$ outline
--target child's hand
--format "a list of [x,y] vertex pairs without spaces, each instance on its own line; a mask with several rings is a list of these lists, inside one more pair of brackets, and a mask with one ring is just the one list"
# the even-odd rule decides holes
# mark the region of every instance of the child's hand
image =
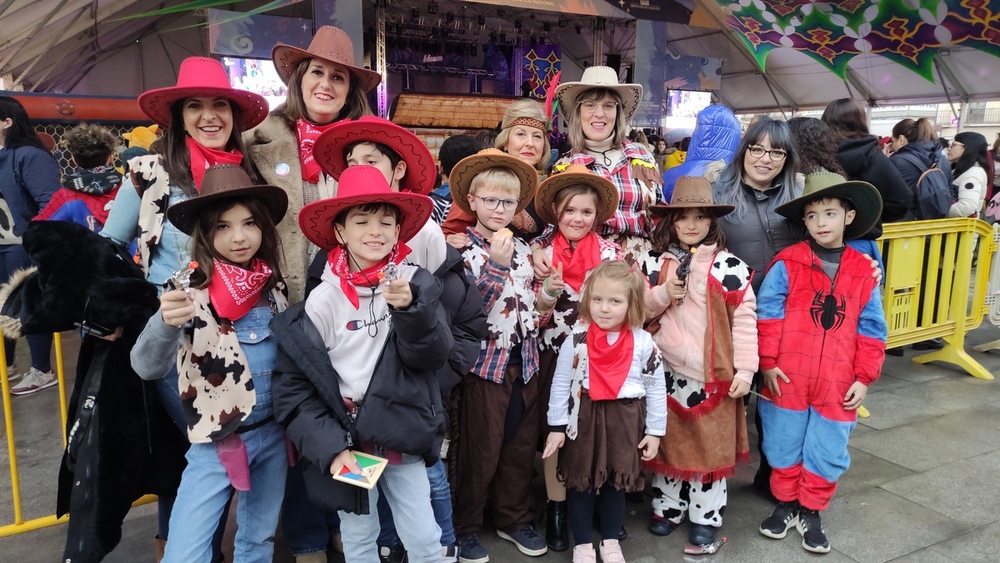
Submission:
[[660,437],[646,435],[638,445],[638,448],[641,453],[641,459],[644,461],[652,460],[657,454]]
[[546,285],[549,292],[558,296],[565,290],[566,285],[563,276],[563,265],[561,264],[551,272],[552,273],[547,280]]
[[446,242],[450,245],[459,250],[467,248],[471,246],[471,241],[466,233],[457,233],[446,236]]
[[852,384],[844,398],[844,410],[856,410],[862,403],[867,394],[868,386],[860,382],[856,382]]
[[552,272],[551,263],[547,254],[541,247],[539,249],[532,251],[532,259],[535,278],[540,280],[548,278]]
[[413,299],[409,281],[404,279],[395,279],[387,282],[383,291],[383,296],[387,304],[396,309],[405,309],[412,303]]
[[734,378],[732,382],[728,393],[729,397],[736,399],[743,397],[749,392],[751,384],[748,382]]
[[490,250],[489,255],[490,259],[504,267],[509,267],[512,257],[514,249],[514,243],[512,237],[495,237],[494,241],[490,245]]
[[186,323],[194,317],[196,308],[193,302],[188,295],[183,289],[164,291],[160,298],[160,314],[165,324],[174,327],[180,327]]
[[565,443],[565,432],[550,432],[546,440],[545,446],[542,455],[543,459],[548,458],[562,448]]
[[687,295],[686,284],[679,279],[675,278],[667,282],[665,285],[667,296],[673,301],[684,299]]
[[333,459],[329,470],[331,475],[335,475],[339,470],[342,467],[346,465],[351,472],[356,473],[361,473],[360,469],[357,465],[351,450],[343,450]]
[[780,368],[776,367],[768,370],[762,370],[762,375],[766,386],[771,392],[773,394],[780,397],[781,395],[780,389],[778,383],[779,378],[786,383],[790,383],[789,379]]

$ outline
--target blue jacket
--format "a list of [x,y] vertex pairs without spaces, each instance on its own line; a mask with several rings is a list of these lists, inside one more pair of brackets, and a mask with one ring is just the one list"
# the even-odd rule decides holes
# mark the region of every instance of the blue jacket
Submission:
[[675,181],[682,176],[700,176],[704,174],[705,168],[709,163],[720,159],[729,164],[734,156],[741,138],[741,125],[731,110],[722,105],[710,105],[699,112],[684,164],[668,169],[663,175],[663,193],[666,202],[670,201]]
[[23,233],[28,224],[49,201],[54,193],[60,188],[60,179],[61,171],[58,163],[52,155],[41,149],[29,145],[11,149],[7,147],[0,148],[0,193],[11,212],[13,223],[13,232],[17,237]]

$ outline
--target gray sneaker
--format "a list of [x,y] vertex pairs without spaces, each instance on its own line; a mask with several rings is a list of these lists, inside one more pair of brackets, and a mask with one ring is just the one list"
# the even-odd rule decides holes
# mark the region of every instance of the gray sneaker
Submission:
[[27,395],[56,385],[58,382],[57,378],[51,371],[43,372],[31,366],[29,371],[25,373],[22,381],[17,385],[12,387],[10,391],[11,395]]
[[523,554],[534,557],[540,556],[546,554],[548,550],[546,542],[535,530],[530,524],[518,530],[508,533],[501,530],[496,531],[500,538],[514,543],[518,550]]
[[487,563],[490,559],[487,551],[480,542],[477,534],[468,534],[458,538],[458,543],[460,547],[459,558],[459,563]]

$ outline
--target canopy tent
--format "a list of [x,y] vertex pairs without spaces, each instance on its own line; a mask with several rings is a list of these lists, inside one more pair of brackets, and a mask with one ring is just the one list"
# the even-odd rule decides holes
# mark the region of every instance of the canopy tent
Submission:
[[[740,112],[822,107],[832,99],[850,96],[877,104],[1000,99],[1000,5],[982,0],[846,0],[825,3],[814,0],[696,0],[699,26],[666,22],[655,46],[673,54],[723,59],[720,101]],[[159,13],[134,19],[118,18],[161,9],[167,3],[157,0],[0,0],[0,72],[7,85],[42,92],[135,96],[143,90],[172,84],[179,62],[186,56],[207,54],[204,10]],[[522,36],[545,33],[548,40],[562,44],[565,56],[582,64],[593,62],[594,16],[564,15],[570,25],[542,30],[543,18],[523,17]],[[492,26],[508,25],[531,4],[515,0],[492,0],[490,4],[463,3],[462,11],[491,10],[488,24],[477,28],[485,35]],[[310,18],[313,3],[288,0],[230,1],[222,7],[243,11],[262,9],[272,14]],[[388,0],[388,14],[404,14],[413,8],[427,10],[427,0]],[[629,56],[619,28],[617,40],[606,27],[603,53]],[[189,4],[223,6],[222,1],[198,0]],[[498,20],[495,7],[505,5],[510,13]],[[621,11],[623,26],[630,16]],[[577,78],[564,73],[564,81]],[[611,3],[625,7],[625,0]]]

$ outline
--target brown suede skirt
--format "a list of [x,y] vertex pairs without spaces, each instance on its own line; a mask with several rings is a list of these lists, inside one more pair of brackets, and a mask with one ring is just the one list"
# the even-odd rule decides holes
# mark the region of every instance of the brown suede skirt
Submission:
[[645,481],[641,478],[642,465],[638,445],[645,435],[645,398],[603,401],[591,401],[588,393],[584,389],[579,412],[579,431],[576,440],[567,439],[559,454],[558,471],[567,488],[583,492],[597,490],[608,482],[616,489],[632,492],[641,488]]

